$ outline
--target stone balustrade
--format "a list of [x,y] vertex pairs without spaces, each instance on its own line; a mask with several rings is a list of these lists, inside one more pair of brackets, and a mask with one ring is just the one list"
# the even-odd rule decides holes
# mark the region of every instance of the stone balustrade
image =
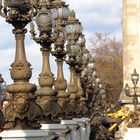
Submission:
[[0,134],[1,138],[2,136],[2,140],[89,140],[90,130],[89,119],[87,118],[76,118],[72,120],[63,120],[62,119],[61,124],[42,124],[42,126],[40,130],[6,130],[1,133]]

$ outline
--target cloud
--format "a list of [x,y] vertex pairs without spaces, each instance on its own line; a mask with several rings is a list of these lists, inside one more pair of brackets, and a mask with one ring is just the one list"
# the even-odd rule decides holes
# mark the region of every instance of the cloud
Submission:
[[12,30],[12,26],[10,24],[6,23],[4,18],[0,17],[0,49],[2,49],[12,47],[14,46],[13,39],[14,41],[14,37],[11,30]]
[[[76,0],[76,3],[75,0],[65,0],[67,1],[65,2],[70,4],[70,9],[74,9],[74,11],[76,11],[77,16],[80,21],[81,21],[84,28],[84,32],[86,33],[87,37],[91,36],[94,32],[113,32],[111,33],[115,34],[116,29],[121,28],[121,0],[85,0],[87,1]],[[121,34],[121,31],[120,32]]]

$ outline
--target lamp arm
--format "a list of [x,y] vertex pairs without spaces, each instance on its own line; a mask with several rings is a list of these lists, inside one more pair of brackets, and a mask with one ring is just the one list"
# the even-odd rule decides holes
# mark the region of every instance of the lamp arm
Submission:
[[34,12],[32,10],[26,15],[24,15],[25,20],[26,19],[30,19],[29,20],[33,18],[34,16]]
[[34,39],[36,35],[34,27],[34,24],[32,20],[30,23],[30,29],[31,37]]
[[6,15],[8,11],[5,9],[5,12],[2,12],[3,8],[3,6],[0,6],[0,16],[4,17],[2,18],[7,18],[7,15]]
[[66,39],[68,35],[67,31],[66,31],[63,27],[62,30],[64,34],[65,39]]
[[34,28],[34,24],[32,20],[30,23],[30,28],[31,38],[37,42],[38,43],[40,43],[42,39],[42,36],[36,37],[35,29]]
[[32,16],[32,18],[37,15],[37,13],[38,9],[35,7],[31,6],[31,9],[30,16]]
[[59,35],[59,31],[58,30],[54,30],[53,35],[52,33],[51,39],[54,43],[55,42]]

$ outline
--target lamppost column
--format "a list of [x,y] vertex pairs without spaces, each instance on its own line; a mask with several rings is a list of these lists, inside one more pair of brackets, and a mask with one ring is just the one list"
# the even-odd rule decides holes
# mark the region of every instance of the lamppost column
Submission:
[[75,75],[75,71],[74,67],[70,66],[70,82],[68,86],[68,91],[70,95],[69,99],[70,97],[70,103],[72,111],[73,109],[72,116],[75,117],[76,117],[77,101],[78,99],[77,93],[78,89],[76,82]]
[[32,37],[35,41],[41,45],[42,57],[42,70],[40,74],[39,75],[39,83],[40,87],[36,92],[37,98],[37,102],[41,107],[43,111],[43,116],[42,123],[46,124],[55,123],[59,123],[60,121],[59,117],[61,113],[61,109],[57,102],[58,98],[57,96],[58,92],[53,88],[54,84],[54,76],[52,72],[51,73],[50,60],[51,44],[52,44],[55,38],[52,34],[52,22],[51,18],[50,7],[52,7],[52,3],[50,0],[48,1],[41,1],[39,5],[40,5],[40,8],[36,17],[36,23],[39,31],[39,35],[38,37],[36,36],[33,21],[31,24],[31,33]]
[[[50,64],[49,55],[50,57],[49,49],[46,47],[42,48],[41,49],[43,59],[42,64],[43,62],[42,67],[42,71],[39,75],[39,84],[41,87],[46,86],[50,91],[51,89],[53,90],[54,93],[54,90],[52,88],[52,87],[54,83],[54,79],[53,74],[51,71]],[[56,90],[55,93],[56,95]]]
[[77,111],[77,116],[80,117],[88,117],[89,115],[89,111],[87,107],[86,98],[84,95],[84,93],[83,89],[81,85],[81,74],[76,74],[77,84],[78,90],[77,94],[79,98],[80,99],[76,102],[78,102]]
[[68,105],[67,107],[68,103],[68,98],[69,96],[67,92],[66,93],[67,85],[65,78],[64,80],[63,67],[63,60],[61,59],[56,59],[57,65],[57,79],[55,81],[55,88],[58,92],[58,103],[61,107],[61,113],[62,111],[61,118],[62,119],[67,119],[69,115],[69,111],[70,112]]
[[[29,83],[30,77],[31,79],[32,71],[31,64],[27,61],[26,56],[24,44],[24,38],[26,31],[25,27],[32,19],[35,13],[33,11],[33,7],[36,7],[37,3],[37,1],[33,1],[35,5],[33,5],[32,1],[25,0],[23,1],[19,1],[5,0],[4,2],[4,6],[0,5],[1,10],[0,15],[5,18],[6,18],[6,22],[7,22],[13,25],[14,29],[13,30],[14,35],[15,33],[16,45],[15,59],[14,61],[11,65],[10,73],[12,78],[14,82],[13,84],[7,86],[7,90],[10,94],[10,96],[8,99],[8,105],[4,108],[3,112],[5,117],[5,129],[35,129],[40,128],[40,124],[38,122],[41,117],[42,113],[41,108],[36,104],[35,99],[34,93],[36,90],[36,85]],[[3,9],[4,7],[5,11],[3,13]]]
[[49,123],[58,123],[61,121],[58,118],[61,112],[61,108],[58,106],[57,101],[57,91],[51,87],[54,85],[54,78],[50,68],[49,54],[50,56],[49,48],[47,47],[43,47],[41,48],[43,60],[42,69],[42,71],[39,76],[39,84],[41,88],[36,91],[37,98],[37,102],[41,107],[43,111],[43,116],[42,123],[48,124]]

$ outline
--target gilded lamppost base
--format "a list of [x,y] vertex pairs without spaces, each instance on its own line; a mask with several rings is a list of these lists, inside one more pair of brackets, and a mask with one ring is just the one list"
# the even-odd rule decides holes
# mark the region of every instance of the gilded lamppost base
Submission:
[[41,123],[45,124],[49,124],[60,123],[59,115],[61,112],[60,106],[58,106],[57,101],[58,100],[57,97],[57,92],[56,90],[49,87],[43,87],[45,88],[38,89],[36,93],[37,97],[38,97],[36,102],[40,105],[43,111],[43,117],[41,121]]
[[89,110],[87,106],[87,99],[86,99],[84,94],[85,94],[82,87],[81,82],[81,70],[80,73],[78,71],[76,75],[77,79],[78,93],[77,91],[78,98],[79,96],[77,103],[77,107],[76,114],[77,112],[77,117],[81,118],[84,117],[89,117]]
[[[70,97],[69,98],[70,101],[69,101],[69,104],[71,108],[71,115],[73,119],[73,117],[77,117],[77,101],[78,101],[78,97],[77,94],[75,94],[75,92],[72,93],[72,92],[70,92]],[[72,91],[72,90],[71,90]]]
[[[63,120],[68,119],[72,119],[71,115],[70,115],[72,111],[71,111],[69,103],[69,94],[66,92],[67,86],[66,80],[64,79],[63,68],[63,59],[61,57],[64,56],[65,54],[64,50],[58,53],[57,51],[55,51],[57,52],[52,54],[56,56],[56,57],[60,57],[61,58],[57,58],[56,60],[57,64],[57,79],[55,81],[55,88],[58,92],[57,98],[58,96],[58,100],[57,102],[61,108],[61,114],[60,119]],[[57,46],[56,48],[58,48]]]
[[58,94],[60,94],[61,93],[61,96],[63,94],[65,95],[60,97],[60,95],[59,95],[58,96],[58,104],[60,105],[62,112],[61,110],[61,114],[60,119],[63,120],[67,120],[68,119],[69,120],[73,118],[72,113],[74,111],[72,111],[69,99],[69,97],[68,93],[67,93],[63,91],[62,94],[61,92]]
[[26,60],[26,55],[24,45],[24,34],[26,33],[26,29],[22,28],[22,22],[21,25],[20,25],[13,30],[14,35],[15,33],[16,43],[16,51],[15,60],[11,65],[12,68],[10,70],[11,77],[14,81],[14,84],[9,85],[7,86],[7,90],[10,94],[10,96],[8,100],[8,104],[3,110],[3,111],[5,118],[5,129],[36,129],[40,127],[40,124],[37,122],[41,119],[42,115],[42,111],[39,105],[37,105],[35,101],[36,99],[35,95],[34,94],[36,90],[36,85],[29,83],[29,79],[31,78],[32,72],[31,64]]
[[39,104],[43,111],[43,117],[41,121],[41,123],[50,124],[56,123],[60,123],[60,121],[59,117],[61,113],[61,107],[58,105],[57,100],[58,100],[57,95],[58,94],[57,90],[53,89],[53,85],[54,81],[53,73],[51,71],[49,57],[50,53],[49,51],[49,47],[43,47],[42,49],[41,47],[42,56],[43,60],[42,71],[39,75],[39,80],[40,90],[39,88],[36,92],[37,98],[37,104]]
[[31,79],[32,71],[31,64],[27,61],[24,43],[25,34],[28,30],[24,28],[32,19],[35,16],[38,4],[38,2],[36,1],[27,1],[29,0],[21,1],[5,0],[4,2],[0,1],[0,15],[5,18],[7,22],[13,25],[14,29],[13,28],[13,33],[15,36],[16,44],[15,59],[13,63],[11,64],[10,75],[14,82],[14,84],[10,85],[8,85],[7,90],[9,93],[8,105],[3,109],[3,111],[5,118],[5,129],[36,129],[40,127],[40,124],[37,122],[41,119],[42,113],[42,111],[39,105],[37,105],[35,101],[36,99],[34,93],[36,90],[36,85],[32,84],[29,83],[30,77]]
[[77,109],[77,117],[81,118],[84,117],[89,117],[89,113],[90,115],[89,110],[87,107],[86,100],[86,99],[82,97],[79,99],[79,103]]
[[36,98],[34,95],[35,89],[36,91],[36,86],[32,84],[25,82],[20,82],[22,83],[17,83],[7,86],[7,90],[10,94],[10,96],[8,100],[8,104],[3,110],[3,111],[5,118],[5,129],[35,129],[40,128],[40,123],[39,125],[38,120],[40,120],[42,115],[41,116],[42,112],[40,106],[36,104],[35,100]]

